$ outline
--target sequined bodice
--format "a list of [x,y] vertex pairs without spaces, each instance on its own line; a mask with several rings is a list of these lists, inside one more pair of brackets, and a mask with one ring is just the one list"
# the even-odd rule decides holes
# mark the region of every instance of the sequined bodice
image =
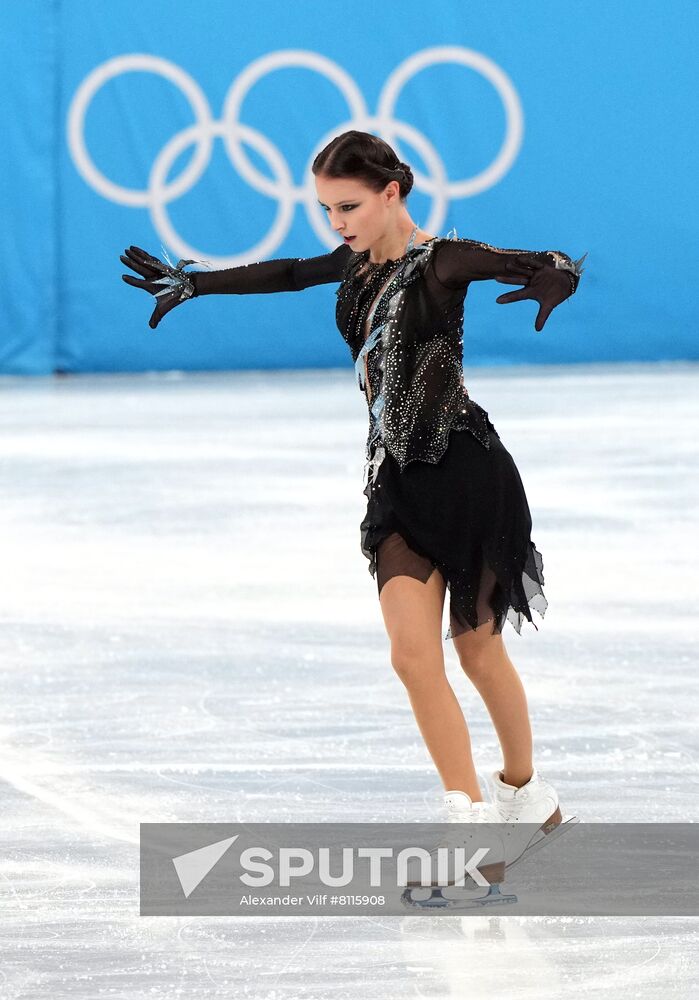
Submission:
[[[364,282],[365,294],[365,306],[361,318],[362,341],[365,346],[373,331],[384,322],[389,294],[389,288],[400,265],[393,261],[387,261],[387,265],[379,265],[375,268],[365,266],[365,271],[359,277]],[[381,382],[380,349],[382,344],[378,341],[363,354],[365,392],[368,405],[380,394]]]
[[382,378],[382,337],[372,336],[373,332],[381,329],[385,321],[389,301],[399,285],[395,280],[401,270],[415,252],[430,244],[437,237],[432,237],[416,246],[414,241],[416,226],[408,242],[405,254],[397,260],[390,259],[380,264],[373,264],[368,258],[368,252],[362,254],[362,260],[354,271],[353,280],[347,293],[354,296],[355,306],[348,319],[348,329],[344,335],[348,334],[361,344],[360,355],[355,361],[356,369],[361,370],[360,385],[364,390],[371,414],[372,401],[380,397]]

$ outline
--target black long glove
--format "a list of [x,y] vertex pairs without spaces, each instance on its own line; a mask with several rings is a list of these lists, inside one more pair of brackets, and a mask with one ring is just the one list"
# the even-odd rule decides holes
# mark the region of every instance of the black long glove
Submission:
[[149,321],[149,326],[154,330],[164,316],[182,302],[198,294],[192,276],[183,270],[186,265],[203,262],[180,259],[176,265],[165,263],[158,258],[135,246],[130,246],[120,258],[123,263],[142,277],[136,278],[127,274],[122,275],[122,279],[128,284],[145,290],[156,298],[156,305]]
[[547,267],[540,259],[521,256],[506,262],[505,267],[510,271],[528,274],[528,279],[500,276],[495,279],[502,283],[517,284],[526,279],[526,287],[497,297],[496,303],[504,304],[526,299],[534,299],[539,303],[540,307],[535,320],[535,331],[540,332],[553,309],[559,304],[574,293],[583,270],[582,263],[588,253],[569,264],[560,260],[556,268]]

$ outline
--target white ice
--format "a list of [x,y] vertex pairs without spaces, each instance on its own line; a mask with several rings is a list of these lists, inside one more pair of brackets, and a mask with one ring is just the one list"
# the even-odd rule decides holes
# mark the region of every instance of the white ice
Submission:
[[[6,1000],[241,996],[263,1000],[453,998],[688,997],[696,995],[698,923],[690,918],[460,916],[219,918],[139,917],[138,823],[158,821],[436,821],[442,787],[419,735],[404,688],[392,668],[374,582],[359,548],[367,409],[348,369],[305,372],[179,373],[0,379],[0,450],[2,590],[0,747],[2,948],[0,995]],[[699,376],[698,365],[669,363],[472,369],[467,380],[471,395],[487,409],[524,480],[534,521],[532,537],[543,556],[548,612],[518,636],[508,623],[504,639],[526,687],[534,729],[536,763],[561,793],[562,805],[585,821],[698,821],[697,660]],[[446,642],[447,669],[469,721],[477,769],[482,778],[501,763],[492,724]]]

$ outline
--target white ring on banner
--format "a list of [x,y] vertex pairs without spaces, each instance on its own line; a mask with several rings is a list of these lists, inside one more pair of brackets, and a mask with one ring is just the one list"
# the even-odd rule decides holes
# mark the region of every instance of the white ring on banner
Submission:
[[107,199],[125,205],[150,207],[152,192],[127,188],[110,181],[95,166],[86,148],[84,133],[84,121],[87,110],[94,96],[106,82],[125,73],[134,71],[151,72],[169,80],[179,87],[191,106],[198,124],[202,128],[201,139],[192,161],[177,180],[172,182],[168,188],[168,201],[189,191],[205,170],[210,158],[212,146],[212,135],[203,128],[212,122],[211,110],[205,95],[197,83],[183,70],[175,64],[156,56],[134,54],[113,58],[92,71],[80,85],[70,105],[68,116],[68,145],[77,168],[86,181]]
[[[395,69],[386,82],[379,99],[378,114],[388,123],[392,122],[396,102],[403,86],[412,76],[423,69],[436,63],[456,63],[473,69],[483,75],[493,86],[502,100],[506,119],[505,135],[500,150],[491,164],[474,177],[448,183],[447,194],[451,198],[471,196],[492,186],[509,170],[519,151],[523,136],[523,110],[513,83],[500,67],[481,53],[474,50],[455,46],[442,46],[424,50],[415,54]],[[430,191],[434,184],[426,177],[413,168],[413,174],[416,184],[419,177],[422,189]],[[386,139],[390,143],[398,153],[396,142]],[[389,136],[392,130],[387,126]]]
[[[224,140],[228,155],[242,177],[256,190],[273,198],[279,197],[278,191],[273,182],[258,172],[244,154],[235,139],[235,132],[243,102],[253,85],[267,74],[279,69],[294,67],[314,70],[335,84],[347,101],[351,118],[361,121],[368,113],[361,91],[353,79],[330,59],[312,51],[296,50],[285,50],[263,56],[248,66],[232,84],[224,100],[222,121],[231,125],[231,135]],[[306,193],[303,186],[293,189],[294,200],[304,201]]]
[[[293,181],[286,161],[273,143],[257,131],[238,122],[235,127],[241,134],[267,161],[278,178],[280,191],[277,215],[268,234],[259,242],[248,250],[236,256],[217,257],[210,254],[206,255],[207,262],[213,265],[223,267],[237,266],[273,254],[286,237],[292,222],[294,208]],[[162,149],[154,163],[149,180],[149,188],[153,196],[150,208],[153,225],[165,243],[174,250],[179,258],[203,260],[203,253],[184,241],[174,229],[165,208],[168,200],[165,179],[172,164],[180,153],[200,137],[200,126],[194,125],[176,134]],[[206,127],[212,136],[223,136],[226,127],[223,122],[216,122]]]

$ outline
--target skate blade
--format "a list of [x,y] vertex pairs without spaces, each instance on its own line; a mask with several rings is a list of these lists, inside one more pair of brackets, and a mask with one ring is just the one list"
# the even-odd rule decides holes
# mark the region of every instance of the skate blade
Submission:
[[562,819],[561,822],[548,833],[539,832],[535,837],[517,858],[506,864],[506,872],[508,872],[523,860],[543,847],[549,845],[556,839],[580,822],[578,817],[574,816],[567,816]]
[[[451,886],[416,889],[406,889],[401,896],[401,900],[405,905],[425,911],[432,909],[479,910],[494,906],[498,907],[515,904],[519,900],[515,894],[502,894],[499,885],[491,885],[488,890],[480,895],[475,895],[473,890],[459,891],[457,887]],[[443,890],[453,893],[453,897],[443,895]]]

